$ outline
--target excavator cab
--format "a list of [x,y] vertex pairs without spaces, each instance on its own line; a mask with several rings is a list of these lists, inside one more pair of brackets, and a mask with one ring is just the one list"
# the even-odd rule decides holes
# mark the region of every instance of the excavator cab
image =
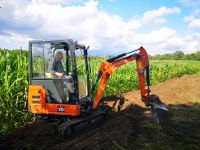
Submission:
[[[90,109],[90,104],[91,102],[89,94],[90,90],[89,83],[89,77],[87,55],[87,48],[83,45],[77,43],[72,40],[56,40],[52,41],[29,41],[30,65],[30,73],[29,96],[29,109],[32,113],[39,114],[51,114],[73,116],[79,116],[82,109]],[[56,58],[57,53],[63,53],[62,65],[64,70],[64,75],[61,77],[56,76],[52,66]],[[87,108],[85,107],[84,103],[87,103]]]

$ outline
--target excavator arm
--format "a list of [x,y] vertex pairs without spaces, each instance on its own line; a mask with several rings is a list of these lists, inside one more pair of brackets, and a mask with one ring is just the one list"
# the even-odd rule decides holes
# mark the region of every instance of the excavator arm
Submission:
[[[95,100],[93,104],[93,109],[96,109],[101,99],[105,88],[112,73],[120,67],[134,60],[136,60],[138,76],[139,78],[139,83],[141,94],[142,100],[145,100],[146,95],[149,95],[150,91],[149,86],[150,86],[149,73],[149,66],[148,55],[146,51],[143,47],[140,47],[140,48],[133,51],[116,56],[107,60],[104,60],[100,66],[100,69],[97,77],[94,84],[93,85],[91,94],[92,93],[93,93],[96,86],[100,78],[101,78],[100,84],[98,88]],[[146,90],[145,85],[145,70],[146,72],[146,82],[148,87]],[[136,52],[139,51],[139,53],[133,53]]]
[[[107,84],[112,73],[120,67],[134,60],[136,60],[137,69],[139,81],[139,86],[141,94],[141,98],[143,102],[144,102],[146,106],[151,106],[154,116],[155,117],[157,122],[163,127],[167,124],[169,123],[169,119],[165,119],[169,117],[169,113],[167,108],[160,100],[158,96],[154,95],[150,95],[150,87],[149,68],[149,64],[148,55],[146,51],[143,47],[140,47],[140,48],[127,53],[124,53],[119,55],[103,61],[100,67],[98,74],[92,87],[91,92],[93,94],[97,86],[99,80],[101,79],[96,95],[95,99],[93,103],[93,109],[96,109],[98,106],[102,97],[104,90]],[[147,84],[147,89],[146,87]]]

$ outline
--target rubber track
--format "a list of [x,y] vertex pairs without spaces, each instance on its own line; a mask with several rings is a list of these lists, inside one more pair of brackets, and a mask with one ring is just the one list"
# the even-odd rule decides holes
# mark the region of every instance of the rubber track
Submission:
[[95,117],[103,115],[106,113],[102,111],[95,111],[93,112],[89,115],[89,116],[77,118],[71,120],[63,123],[59,126],[58,131],[59,135],[61,133],[64,128],[72,126],[85,122],[87,122],[93,119],[93,118],[97,118]]

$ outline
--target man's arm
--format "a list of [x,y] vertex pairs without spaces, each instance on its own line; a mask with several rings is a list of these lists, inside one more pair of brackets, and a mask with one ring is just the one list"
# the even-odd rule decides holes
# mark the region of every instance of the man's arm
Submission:
[[59,78],[64,76],[64,73],[54,72],[55,75],[59,77]]

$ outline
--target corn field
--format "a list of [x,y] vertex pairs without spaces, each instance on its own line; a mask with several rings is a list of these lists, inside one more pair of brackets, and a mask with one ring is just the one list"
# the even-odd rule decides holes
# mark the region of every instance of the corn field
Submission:
[[[33,119],[33,115],[27,112],[27,95],[29,76],[29,72],[28,55],[27,51],[20,51],[18,50],[14,51],[4,50],[0,50],[0,112],[0,134],[5,133],[15,128],[20,126]],[[150,68],[151,84],[156,84],[175,77],[180,77],[185,74],[192,74],[200,72],[200,61],[174,61],[170,60],[166,61],[155,61],[150,61]],[[138,80],[136,68],[135,61],[120,68],[115,72],[113,73],[105,90],[104,95],[114,95],[126,92],[133,90],[137,90],[139,85]],[[102,58],[96,57],[95,59],[91,58],[89,62],[90,70],[91,83],[93,82],[97,74]],[[82,65],[78,65],[83,69]]]
[[[200,71],[200,61],[172,60],[150,60],[150,73],[151,85],[153,85],[164,81],[175,77],[180,77],[184,75],[185,74],[190,74],[199,73]],[[138,74],[137,76],[136,66],[136,62],[134,61],[130,63],[123,66],[114,72],[110,78],[110,79],[105,90],[104,95],[114,95],[130,91],[139,89]],[[91,80],[94,81],[95,76],[96,78],[97,71],[99,68],[100,63],[101,65],[101,59],[97,60],[98,59],[93,59],[95,60],[92,60],[90,65],[91,67]]]
[[26,122],[32,118],[31,115],[26,112],[27,95],[28,81],[28,54],[27,52],[19,51],[15,51],[1,50],[0,53],[0,107],[0,133],[2,133],[10,130],[14,128],[22,125]]

